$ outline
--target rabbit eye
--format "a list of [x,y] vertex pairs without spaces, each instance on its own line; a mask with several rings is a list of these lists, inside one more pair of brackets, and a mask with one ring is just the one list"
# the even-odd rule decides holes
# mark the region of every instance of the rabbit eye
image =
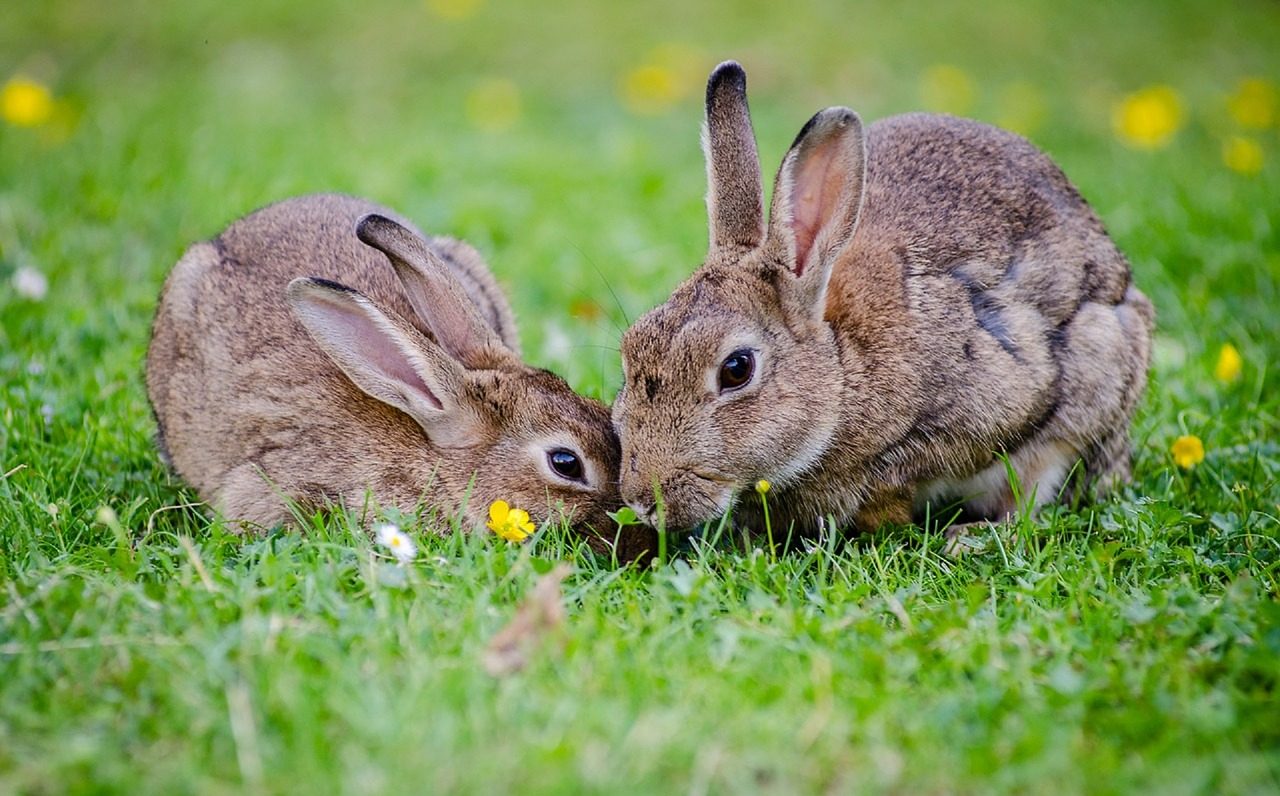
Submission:
[[569,480],[584,481],[584,471],[582,461],[577,454],[569,450],[561,448],[548,451],[548,462],[553,471],[559,475]]
[[731,391],[742,387],[750,381],[754,373],[755,359],[752,351],[748,349],[741,349],[729,355],[720,366],[719,377],[719,387],[721,392]]

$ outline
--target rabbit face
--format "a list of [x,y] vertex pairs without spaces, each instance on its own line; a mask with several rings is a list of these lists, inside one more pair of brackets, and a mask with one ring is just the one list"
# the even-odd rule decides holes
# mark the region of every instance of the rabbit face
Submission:
[[725,513],[737,493],[763,478],[783,485],[814,463],[828,447],[838,421],[841,374],[839,354],[829,328],[802,317],[788,317],[778,290],[794,277],[759,251],[742,255],[739,262],[710,263],[699,271],[699,280],[679,288],[669,301],[641,318],[623,337],[624,383],[613,407],[622,447],[621,496],[646,522],[657,523],[660,512],[667,528],[686,529]]
[[609,421],[609,411],[603,404],[578,396],[561,378],[547,371],[527,367],[520,372],[485,371],[472,374],[470,415],[480,415],[477,428],[494,429],[471,438],[485,441],[473,450],[475,480],[472,501],[467,510],[468,520],[479,529],[485,526],[489,504],[498,499],[528,511],[535,522],[566,520],[576,529],[585,530],[593,545],[614,527],[607,513],[621,506],[617,480],[619,452],[618,439]]

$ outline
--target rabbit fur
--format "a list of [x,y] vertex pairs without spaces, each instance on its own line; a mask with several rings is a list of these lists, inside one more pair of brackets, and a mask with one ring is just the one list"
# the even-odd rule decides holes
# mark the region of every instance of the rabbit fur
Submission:
[[[766,225],[760,170],[741,66],[726,61],[708,82],[704,141],[709,183],[710,248],[704,264],[662,304],[637,320],[622,338],[624,379],[612,411],[622,444],[621,495],[643,519],[685,529],[721,515],[758,479],[770,480],[769,504],[772,527],[812,534],[828,517],[841,527],[908,522],[929,504],[961,503],[966,519],[1001,519],[1020,508],[1006,474],[1006,456],[1025,502],[1037,506],[1087,490],[1098,494],[1130,476],[1129,424],[1146,384],[1154,308],[1133,283],[1130,268],[1087,203],[1053,162],[1022,137],[971,120],[917,113],[882,119],[864,130],[857,114],[845,108],[826,108],[804,126],[779,169]],[[753,497],[736,508],[734,517],[760,528],[760,502]],[[753,366],[747,384],[726,390],[743,371],[742,351]]]
[[[171,271],[156,310],[146,369],[147,388],[158,425],[158,445],[176,472],[221,514],[250,525],[271,526],[290,520],[290,502],[307,511],[338,502],[358,509],[370,494],[377,504],[411,511],[421,503],[451,512],[465,508],[465,525],[482,528],[491,502],[500,498],[528,511],[536,523],[565,511],[598,550],[613,543],[607,512],[620,506],[617,488],[618,445],[606,406],[575,394],[561,378],[521,362],[511,307],[478,253],[466,243],[446,238],[426,238],[407,221],[369,201],[340,195],[311,195],[280,201],[235,222],[211,241],[194,244]],[[566,478],[554,470],[547,455],[557,449],[579,456],[581,479]],[[617,552],[628,559],[641,553],[622,538]]]

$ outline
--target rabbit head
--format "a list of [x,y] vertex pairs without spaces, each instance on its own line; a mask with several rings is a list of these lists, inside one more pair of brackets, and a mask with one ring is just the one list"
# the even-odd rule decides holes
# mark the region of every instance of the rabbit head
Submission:
[[864,182],[865,147],[859,117],[847,108],[830,108],[815,115],[801,130],[778,170],[767,225],[764,215],[761,173],[746,97],[746,75],[737,63],[725,62],[712,73],[707,87],[704,144],[708,175],[709,251],[704,264],[662,305],[641,317],[622,337],[624,380],[612,413],[622,444],[621,493],[641,518],[655,523],[661,510],[666,527],[687,528],[725,513],[739,492],[761,478],[783,485],[801,477],[831,445],[840,420],[844,374],[835,336],[824,319],[827,287],[833,266],[855,233]]
[[288,302],[293,313],[319,347],[359,390],[411,418],[440,453],[438,468],[475,475],[466,515],[472,526],[483,527],[489,504],[498,499],[528,510],[535,522],[547,519],[558,504],[576,527],[606,531],[612,524],[606,512],[619,504],[616,483],[618,446],[604,405],[579,396],[555,374],[528,366],[508,348],[425,241],[397,223],[377,214],[360,220],[357,237],[386,254],[399,276],[410,304],[435,338],[430,340],[402,318],[382,310],[362,293],[331,281],[301,276],[288,284]]

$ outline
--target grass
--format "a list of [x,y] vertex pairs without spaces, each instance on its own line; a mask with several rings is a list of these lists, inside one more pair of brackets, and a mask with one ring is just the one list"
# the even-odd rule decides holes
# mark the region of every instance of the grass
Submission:
[[[1228,14],[1195,2],[1106,4],[998,3],[978,13],[943,3],[832,5],[569,4],[535,14],[515,2],[236,4],[16,0],[0,30],[0,81],[21,72],[46,82],[61,104],[50,125],[0,133],[0,792],[485,792],[504,791],[747,792],[1274,792],[1280,788],[1280,438],[1280,312],[1280,131],[1241,129],[1226,109],[1240,79],[1280,75],[1280,13],[1268,2],[1240,2]],[[730,55],[746,63],[765,168],[772,171],[799,124],[823,104],[848,103],[870,118],[933,104],[1020,126],[1059,161],[1097,208],[1160,312],[1151,387],[1135,427],[1135,482],[1095,508],[1054,509],[987,536],[983,550],[951,561],[933,532],[900,527],[777,556],[742,545],[694,543],[654,571],[615,570],[551,527],[526,546],[417,532],[423,551],[413,567],[396,568],[341,516],[262,538],[239,538],[189,505],[195,496],[165,474],[152,449],[140,365],[158,285],[183,248],[252,208],[301,191],[348,190],[395,206],[427,229],[475,241],[512,293],[530,358],[607,400],[618,387],[618,331],[692,270],[706,246],[698,98],[707,68]],[[493,679],[479,665],[484,648],[540,574],[568,559],[565,630],[514,677]],[[1164,148],[1136,152],[1113,134],[1112,107],[1150,84],[1170,84],[1184,104],[1184,124]],[[1266,161],[1252,177],[1226,168],[1221,149],[1239,134],[1258,142]],[[1190,472],[1174,467],[1168,447],[1182,433],[1204,439],[1206,460]],[[1244,355],[1243,378],[1227,385],[1212,377],[1220,346],[1229,341]],[[49,295],[35,302],[11,290],[13,273],[27,266],[48,276]]]

